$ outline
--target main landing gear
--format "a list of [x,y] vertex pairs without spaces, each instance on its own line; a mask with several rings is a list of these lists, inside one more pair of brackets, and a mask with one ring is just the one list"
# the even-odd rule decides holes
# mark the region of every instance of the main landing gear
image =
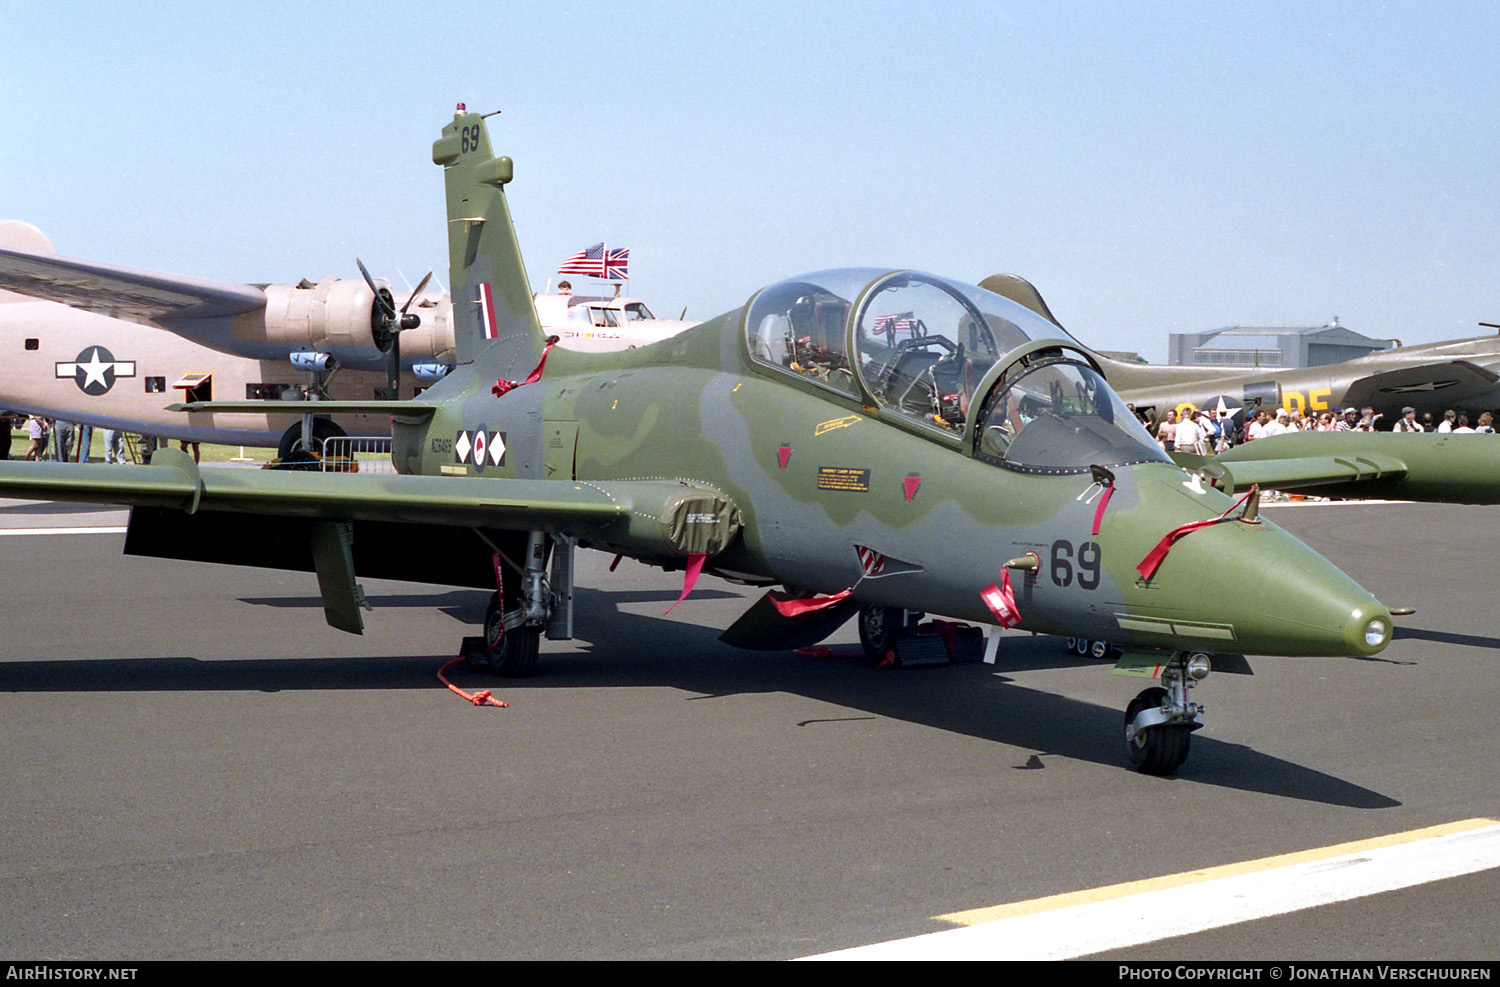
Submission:
[[1162,686],[1144,690],[1127,706],[1124,716],[1124,736],[1127,752],[1132,766],[1142,773],[1161,776],[1170,775],[1184,762],[1189,752],[1191,733],[1203,726],[1203,707],[1188,700],[1188,691],[1209,674],[1210,662],[1205,654],[1176,654],[1161,672]]
[[289,426],[278,443],[277,458],[277,468],[295,470],[321,470],[326,439],[343,437],[347,434],[344,429],[328,418],[305,416],[310,420]]
[[527,624],[523,607],[514,608],[508,614],[503,611],[498,594],[492,594],[487,607],[481,648],[467,651],[468,663],[472,669],[488,671],[506,677],[526,677],[533,674],[539,653],[542,628],[541,624]]
[[[514,678],[527,677],[535,671],[543,630],[549,639],[564,640],[572,638],[573,594],[573,541],[562,537],[550,537],[541,532],[532,532],[525,538],[525,565],[517,567],[507,560],[502,562],[509,574],[500,581],[503,592],[492,593],[487,606],[482,637],[464,638],[463,653],[470,668]],[[549,553],[551,557],[550,580],[547,571]]]
[[925,612],[874,604],[864,604],[858,612],[858,629],[861,646],[867,657],[881,667],[898,667],[905,668],[944,665],[957,661],[977,661],[982,657],[984,642],[982,631],[966,625],[937,623],[923,624]]

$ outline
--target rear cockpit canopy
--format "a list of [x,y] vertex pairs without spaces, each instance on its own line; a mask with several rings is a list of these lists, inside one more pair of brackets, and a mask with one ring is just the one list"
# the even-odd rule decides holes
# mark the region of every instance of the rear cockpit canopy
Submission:
[[744,322],[748,352],[756,364],[809,382],[878,410],[880,415],[997,464],[1028,472],[1083,472],[1090,467],[1168,458],[1103,379],[1081,347],[1066,339],[1067,349],[1029,345],[1066,336],[1059,327],[1021,305],[976,286],[917,272],[848,269],[820,272],[781,282],[754,296]]

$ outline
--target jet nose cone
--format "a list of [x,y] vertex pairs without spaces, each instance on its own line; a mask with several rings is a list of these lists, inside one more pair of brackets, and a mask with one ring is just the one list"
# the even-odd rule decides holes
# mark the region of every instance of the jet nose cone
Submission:
[[[1181,472],[1149,466],[1129,474],[1122,506],[1111,502],[1110,509],[1119,511],[1098,528],[1095,550],[1111,574],[1123,605],[1114,610],[1115,632],[1139,646],[1275,656],[1318,657],[1368,656],[1382,651],[1391,641],[1393,622],[1389,609],[1335,565],[1271,521]],[[1094,613],[1110,608],[1094,605]]]
[[1224,525],[1196,547],[1215,552],[1212,574],[1205,580],[1205,599],[1239,598],[1225,607],[1240,646],[1249,653],[1337,657],[1374,655],[1386,647],[1391,638],[1393,623],[1390,611],[1348,575],[1288,533],[1268,522]]
[[1373,606],[1365,605],[1354,608],[1345,626],[1345,639],[1350,647],[1350,654],[1359,656],[1372,655],[1384,649],[1391,639],[1393,631],[1393,619],[1387,608],[1377,603]]

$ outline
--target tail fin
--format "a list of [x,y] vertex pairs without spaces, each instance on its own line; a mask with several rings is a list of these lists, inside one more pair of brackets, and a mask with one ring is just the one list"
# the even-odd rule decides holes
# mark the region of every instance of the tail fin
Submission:
[[443,128],[443,136],[433,144],[433,162],[445,168],[451,287],[456,358],[458,364],[470,363],[493,339],[505,343],[512,365],[529,370],[541,352],[543,337],[503,188],[513,178],[512,159],[493,155],[484,118],[460,105],[452,121]]
[[[55,254],[56,250],[50,241],[40,229],[33,225],[19,220],[0,220],[0,248],[39,254]],[[36,302],[36,297],[0,288],[0,303],[11,302]]]
[[38,227],[20,220],[0,220],[0,247],[39,253],[57,253],[51,242]]
[[1061,329],[1061,324],[1053,315],[1037,289],[1027,280],[1018,276],[1009,274],[996,274],[985,279],[979,283],[979,287],[1008,298],[1033,311]]

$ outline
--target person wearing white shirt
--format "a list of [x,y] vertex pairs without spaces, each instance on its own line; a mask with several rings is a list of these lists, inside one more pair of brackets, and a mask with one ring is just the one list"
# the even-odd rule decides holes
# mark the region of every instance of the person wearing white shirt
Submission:
[[1180,452],[1193,453],[1199,452],[1199,445],[1202,435],[1201,428],[1191,415],[1184,415],[1176,426],[1174,437],[1175,450]]
[[1414,433],[1419,433],[1424,431],[1421,425],[1416,421],[1414,408],[1409,406],[1402,409],[1402,418],[1397,421],[1393,427],[1393,432]]

